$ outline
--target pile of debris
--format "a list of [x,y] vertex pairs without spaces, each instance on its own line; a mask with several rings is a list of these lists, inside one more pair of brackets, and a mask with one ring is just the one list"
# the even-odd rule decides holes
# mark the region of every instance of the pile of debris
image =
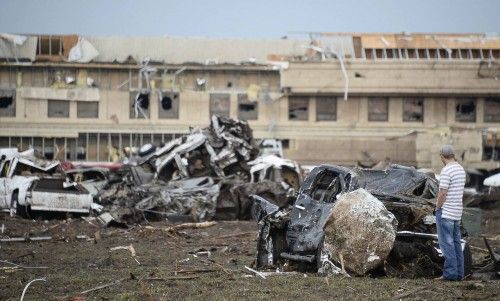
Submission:
[[142,219],[165,217],[172,221],[188,220],[201,221],[213,219],[250,219],[251,200],[250,195],[255,194],[265,196],[283,207],[297,190],[301,182],[301,171],[297,163],[272,155],[258,157],[259,149],[253,137],[252,131],[247,122],[212,115],[210,127],[192,129],[190,134],[175,139],[157,148],[150,144],[141,147],[138,157],[131,159],[119,172],[123,174],[123,181],[112,184],[97,195],[96,202],[103,206],[99,218],[104,224],[115,223],[126,224],[136,222]]
[[[322,273],[339,273],[357,275],[367,274],[412,277],[431,276],[440,276],[443,259],[437,241],[435,218],[433,211],[438,188],[436,179],[413,168],[397,165],[390,165],[384,170],[356,168],[352,169],[339,166],[323,165],[313,169],[302,185],[293,205],[281,208],[261,197],[255,196],[253,212],[259,226],[259,234],[257,245],[256,268],[278,270],[283,268]],[[469,244],[462,239],[465,263],[465,275],[471,274],[472,262]]]

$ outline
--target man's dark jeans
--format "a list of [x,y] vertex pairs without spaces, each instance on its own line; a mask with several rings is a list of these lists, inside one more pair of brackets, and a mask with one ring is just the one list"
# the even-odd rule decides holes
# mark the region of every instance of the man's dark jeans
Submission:
[[443,277],[448,280],[462,280],[464,276],[464,258],[461,243],[460,221],[448,219],[442,217],[442,209],[436,209],[436,220],[439,245],[445,260],[443,271]]

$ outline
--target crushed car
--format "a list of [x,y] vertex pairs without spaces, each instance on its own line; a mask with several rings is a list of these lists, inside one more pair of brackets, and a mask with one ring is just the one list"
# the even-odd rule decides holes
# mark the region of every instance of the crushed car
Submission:
[[78,168],[67,170],[65,172],[66,176],[72,181],[80,184],[88,190],[90,194],[94,197],[102,190],[107,186],[109,182],[110,170],[106,168],[100,168],[97,167],[93,168]]
[[30,211],[43,211],[85,213],[89,213],[92,202],[92,195],[81,185],[68,179],[59,171],[60,161],[49,161],[36,156],[33,149],[18,153],[18,149],[9,149],[0,149],[0,208],[4,211],[10,211],[11,215],[27,216]]
[[[281,267],[292,264],[297,270],[324,273],[345,271],[356,275],[384,275],[404,277],[432,277],[440,274],[443,260],[437,241],[434,210],[438,186],[436,179],[411,167],[390,164],[385,170],[378,170],[359,168],[349,168],[331,165],[323,165],[313,169],[301,186],[295,201],[291,206],[280,206],[259,196],[254,196],[252,213],[259,227],[255,265],[260,269]],[[465,273],[470,275],[472,263],[470,247],[463,238],[462,243],[465,261]],[[463,237],[467,236],[466,230],[462,228]]]

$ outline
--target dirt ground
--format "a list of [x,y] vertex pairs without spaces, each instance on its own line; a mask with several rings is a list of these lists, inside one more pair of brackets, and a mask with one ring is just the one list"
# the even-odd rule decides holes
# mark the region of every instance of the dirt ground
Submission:
[[[218,222],[210,228],[164,231],[147,227],[163,228],[171,226],[165,222],[144,223],[128,229],[102,228],[97,221],[89,222],[77,217],[72,219],[30,220],[10,217],[6,214],[0,213],[0,225],[4,229],[0,237],[51,236],[51,241],[0,242],[0,300],[19,300],[24,287],[33,279],[43,278],[47,281],[34,281],[28,289],[24,300],[233,300],[237,299],[270,300],[296,299],[319,300],[333,299],[346,300],[387,300],[391,299],[420,300],[500,300],[500,281],[469,280],[460,282],[445,282],[428,279],[407,279],[358,277],[350,278],[339,276],[325,278],[310,274],[298,274],[290,276],[275,276],[262,279],[247,271],[244,266],[251,266],[255,253],[256,223],[252,221]],[[493,244],[499,251],[500,210],[483,211],[483,229],[486,236],[498,238]],[[474,259],[478,260],[485,256],[483,242],[478,238],[472,239]],[[118,246],[133,246],[135,257],[129,249],[109,250]],[[97,290],[85,292],[106,285],[110,285]],[[25,268],[16,267],[9,263],[14,263]]]

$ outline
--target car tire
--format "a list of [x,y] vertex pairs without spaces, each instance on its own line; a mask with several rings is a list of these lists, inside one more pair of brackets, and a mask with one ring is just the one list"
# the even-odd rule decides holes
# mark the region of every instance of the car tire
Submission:
[[473,263],[471,250],[468,242],[466,242],[464,248],[463,252],[464,260],[464,277],[468,277],[467,276],[472,274],[472,263]]

